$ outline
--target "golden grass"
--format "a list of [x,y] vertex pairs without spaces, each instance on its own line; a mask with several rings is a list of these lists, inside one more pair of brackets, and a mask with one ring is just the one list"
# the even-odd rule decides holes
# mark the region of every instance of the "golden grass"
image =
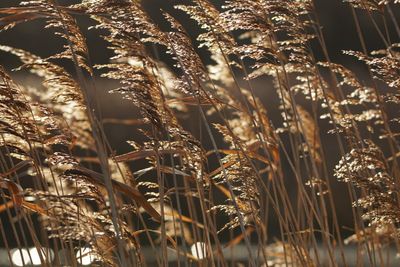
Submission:
[[[202,31],[196,39],[210,54],[212,64],[204,64],[185,28],[173,15],[163,12],[169,30],[162,30],[148,15],[138,0],[113,0],[87,1],[67,6],[52,0],[22,1],[19,6],[0,8],[0,30],[9,31],[38,19],[46,21],[46,28],[66,42],[60,52],[45,58],[1,43],[0,50],[15,55],[23,64],[16,70],[27,76],[27,71],[41,79],[42,84],[33,88],[31,84],[17,83],[4,67],[0,67],[0,151],[1,225],[9,224],[13,238],[2,229],[2,244],[8,251],[33,245],[39,252],[50,246],[55,251],[66,251],[74,267],[79,263],[76,251],[88,246],[94,259],[93,266],[148,266],[142,247],[153,247],[156,265],[168,266],[171,249],[175,251],[180,265],[219,266],[238,266],[224,255],[222,250],[243,244],[246,249],[248,266],[348,266],[344,248],[350,243],[356,244],[355,257],[360,261],[368,254],[367,266],[386,266],[385,247],[398,244],[400,217],[398,113],[388,111],[399,108],[400,63],[397,43],[390,39],[387,26],[399,29],[394,12],[396,1],[356,0],[343,1],[351,10],[363,51],[343,51],[365,64],[369,77],[361,79],[349,68],[331,61],[313,0],[226,0],[222,6],[215,6],[210,0],[192,0],[191,4],[175,6],[197,22]],[[102,117],[95,80],[99,77],[118,81],[119,86],[108,92],[120,95],[140,112],[123,119]],[[106,64],[91,63],[86,38],[76,20],[77,16],[89,17],[94,26],[90,28],[106,41],[113,55]],[[104,130],[107,124],[128,126],[141,134],[137,140],[125,140],[130,152],[116,151]],[[367,51],[360,16],[371,21],[385,46],[376,51]],[[339,199],[344,197],[353,220],[352,233],[344,235],[346,227],[337,215]],[[280,118],[271,117],[275,105],[262,98],[255,84],[265,80],[264,90],[270,90],[279,100]],[[62,256],[51,259],[44,253],[39,253],[42,266],[63,266]],[[310,44],[317,45],[324,55],[324,60],[316,60]],[[346,184],[347,193],[334,191],[337,181]],[[73,62],[74,70],[66,70],[65,60]],[[335,149],[326,146],[327,138],[335,141]],[[175,66],[160,61],[165,57],[169,57]],[[327,162],[336,157],[337,165],[333,168]],[[32,258],[23,258],[23,264],[32,264]],[[195,124],[198,130],[189,129],[188,122]],[[205,251],[190,252],[190,247]],[[123,112],[116,103],[115,112]]]

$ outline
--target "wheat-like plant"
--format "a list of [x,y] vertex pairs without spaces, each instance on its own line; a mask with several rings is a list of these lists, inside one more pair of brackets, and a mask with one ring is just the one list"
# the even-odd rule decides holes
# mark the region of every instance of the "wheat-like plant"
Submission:
[[[315,1],[309,0],[207,0],[173,1],[166,3],[177,11],[161,10],[162,19],[156,20],[140,0],[83,0],[70,4],[56,0],[29,0],[0,7],[0,36],[40,21],[45,22],[43,28],[65,44],[55,54],[44,56],[12,46],[3,39],[0,44],[0,55],[11,55],[20,66],[14,69],[6,64],[0,67],[0,242],[10,266],[77,266],[81,265],[106,266],[255,266],[388,266],[397,260],[391,251],[399,252],[400,224],[399,109],[400,63],[399,43],[400,29],[396,15],[400,1],[344,0],[342,4],[351,11],[361,51],[347,50],[342,53],[364,66],[363,75],[343,63],[332,61]],[[382,45],[378,50],[369,50],[363,23],[371,23]],[[107,45],[109,53],[103,62],[91,59],[92,47]],[[118,128],[130,134],[121,147],[112,137]],[[193,30],[182,22],[183,15],[196,24],[200,33],[193,37]],[[104,117],[104,110],[111,107],[119,117]],[[87,36],[101,37],[104,43],[97,43]],[[339,214],[346,213],[351,220],[343,220]]]

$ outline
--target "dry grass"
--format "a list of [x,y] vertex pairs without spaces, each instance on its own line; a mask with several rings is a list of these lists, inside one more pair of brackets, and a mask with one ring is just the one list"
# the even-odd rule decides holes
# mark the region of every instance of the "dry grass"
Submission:
[[[164,22],[169,24],[168,30],[161,29],[144,10],[139,0],[84,0],[78,4],[66,6],[51,0],[22,1],[19,6],[0,8],[0,31],[9,31],[37,20],[47,21],[45,28],[66,42],[59,53],[44,58],[2,43],[0,49],[17,57],[22,64],[17,70],[24,75],[31,73],[41,79],[42,85],[17,83],[4,67],[0,67],[0,185],[1,241],[11,259],[15,248],[36,247],[42,266],[77,266],[81,256],[77,251],[84,247],[91,251],[94,266],[147,266],[144,248],[152,247],[155,265],[167,266],[173,250],[180,266],[241,266],[222,252],[241,245],[246,249],[248,266],[349,266],[345,251],[350,242],[355,244],[354,256],[360,266],[386,266],[391,259],[385,254],[388,247],[398,247],[400,220],[400,185],[398,116],[400,76],[399,44],[390,39],[387,27],[399,29],[393,10],[398,1],[344,0],[352,12],[362,51],[343,51],[366,65],[370,77],[362,79],[349,68],[331,61],[313,0],[226,0],[222,6],[215,6],[208,0],[192,0],[190,5],[176,5],[177,9],[189,15],[202,29],[196,40],[211,54],[212,64],[204,64],[184,26],[174,17],[164,12]],[[95,81],[99,76],[119,82],[119,86],[108,91],[125,99],[140,112],[122,120],[103,118]],[[105,65],[91,62],[85,37],[76,17],[89,17],[94,25],[91,30],[106,41],[113,55]],[[127,140],[125,153],[116,151],[105,132],[105,124],[125,124],[139,134],[133,136],[138,140]],[[273,81],[273,87],[266,82],[264,88],[279,97],[281,118],[268,116],[275,105],[261,98],[254,85],[266,77]],[[361,16],[371,22],[384,44],[379,51],[367,51]],[[337,214],[339,199],[345,196],[354,224],[349,235]],[[311,46],[323,52],[324,60],[316,60]],[[347,193],[333,190],[338,181],[346,185]],[[34,262],[32,254],[21,258],[23,266]],[[64,251],[51,258],[47,251],[50,246],[55,252]],[[324,142],[327,138],[335,142],[335,151]],[[333,169],[327,161],[335,156],[338,161]],[[187,126],[190,119],[195,124],[197,130]],[[174,66],[159,59],[169,57]],[[66,67],[66,62],[73,63],[72,69]]]

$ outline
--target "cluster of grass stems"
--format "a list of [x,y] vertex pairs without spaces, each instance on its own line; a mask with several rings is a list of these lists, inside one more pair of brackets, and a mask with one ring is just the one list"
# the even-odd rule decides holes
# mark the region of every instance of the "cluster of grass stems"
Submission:
[[[362,63],[366,74],[361,77],[349,68],[331,61],[322,26],[313,0],[225,0],[222,4],[207,0],[184,1],[173,7],[197,22],[200,32],[195,41],[177,18],[163,11],[163,23],[155,23],[138,0],[83,0],[68,6],[55,0],[26,0],[18,5],[0,8],[0,35],[17,27],[27,27],[35,20],[45,21],[45,29],[65,41],[59,53],[45,57],[1,43],[0,50],[15,56],[21,67],[12,70],[0,66],[0,239],[12,266],[14,250],[21,254],[22,265],[33,264],[32,256],[24,257],[21,249],[31,246],[36,248],[42,266],[78,266],[82,256],[76,251],[90,251],[95,266],[168,266],[173,255],[177,266],[337,266],[350,266],[345,254],[347,246],[352,246],[358,266],[387,266],[389,259],[385,253],[388,248],[397,248],[400,235],[400,172],[399,164],[400,48],[400,30],[396,16],[397,0],[347,0],[342,2],[351,12],[362,51],[342,51]],[[113,55],[104,63],[91,62],[87,41],[76,18],[90,18],[90,30],[102,37]],[[121,96],[120,102],[131,104],[138,112],[123,114],[124,120],[103,118],[99,89]],[[125,125],[137,140],[126,140],[125,153],[115,149],[105,130],[105,123]],[[380,50],[370,51],[365,40],[366,33],[361,22],[370,23],[382,46]],[[354,225],[344,225],[336,213],[345,199]],[[239,262],[228,257],[226,251],[239,246],[245,249],[247,260]],[[98,87],[98,79],[116,80],[119,84],[112,88]],[[24,84],[23,75],[36,75],[42,85]],[[194,42],[210,55],[206,65]],[[154,254],[151,264],[143,251],[148,247]],[[117,113],[120,103],[109,102]],[[279,107],[270,100],[270,96],[279,100]],[[339,185],[345,190],[332,190]]]

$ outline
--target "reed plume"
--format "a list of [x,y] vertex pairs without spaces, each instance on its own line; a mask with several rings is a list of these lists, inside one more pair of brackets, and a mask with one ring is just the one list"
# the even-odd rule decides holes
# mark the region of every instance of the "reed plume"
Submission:
[[[351,266],[365,261],[368,266],[387,266],[393,258],[389,251],[398,251],[400,218],[399,195],[399,118],[397,112],[400,99],[397,91],[400,84],[398,42],[400,32],[396,15],[399,1],[344,0],[342,5],[350,10],[361,49],[348,48],[341,53],[363,67],[362,72],[331,57],[316,0],[224,0],[223,4],[208,0],[179,1],[169,9],[161,10],[157,19],[140,0],[76,1],[72,4],[51,0],[30,0],[0,7],[0,34],[14,33],[39,21],[45,22],[44,29],[64,45],[49,56],[10,46],[5,40],[0,45],[0,52],[12,57],[20,66],[13,69],[5,63],[0,68],[0,233],[11,265],[75,266],[91,264],[97,266],[165,266],[173,264],[207,266]],[[383,47],[368,49],[365,28],[369,22],[374,28]],[[93,56],[93,47],[108,49],[103,61]],[[110,107],[124,119],[104,116]],[[236,260],[234,250],[240,249],[246,255]],[[187,24],[189,18],[198,28],[196,34]],[[124,138],[122,146],[115,139],[115,133]],[[104,95],[111,100],[105,106]],[[339,217],[345,212],[348,221]],[[94,42],[90,36],[102,39]]]

